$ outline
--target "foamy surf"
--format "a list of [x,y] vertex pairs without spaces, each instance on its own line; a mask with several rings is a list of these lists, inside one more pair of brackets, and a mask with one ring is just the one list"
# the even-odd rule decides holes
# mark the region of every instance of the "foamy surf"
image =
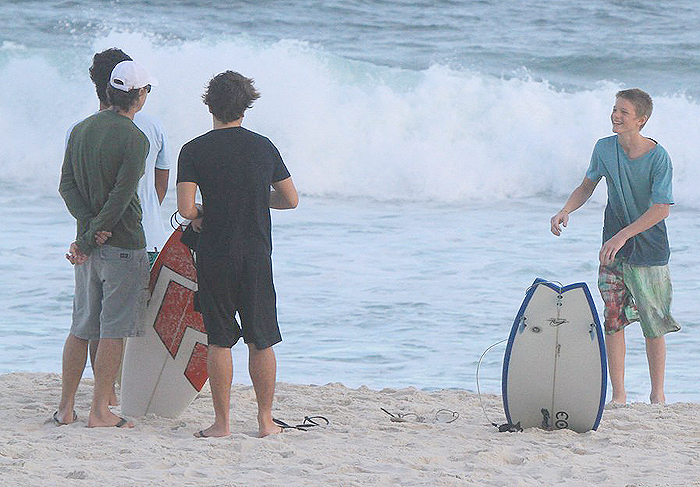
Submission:
[[[217,72],[231,68],[254,78],[263,96],[246,116],[245,125],[274,139],[293,171],[301,191],[314,195],[362,196],[381,200],[467,201],[517,198],[548,194],[564,196],[583,178],[595,140],[610,134],[609,113],[619,84],[605,80],[586,90],[570,92],[529,76],[526,70],[508,79],[438,64],[423,70],[392,68],[339,57],[307,43],[291,40],[264,42],[245,37],[225,40],[168,41],[144,34],[112,32],[95,40],[90,48],[36,50],[5,42],[0,50],[0,83],[6,87],[0,94],[0,125],[4,139],[3,181],[41,183],[47,192],[55,190],[60,168],[65,130],[75,121],[90,114],[97,105],[87,70],[94,52],[116,45],[156,72],[161,84],[150,96],[145,110],[161,119],[170,138],[174,159],[182,143],[210,128],[210,117],[199,98],[208,79]],[[674,190],[677,204],[700,209],[698,186],[700,142],[700,105],[681,94],[655,96],[655,111],[644,133],[660,142],[669,152],[675,165]],[[594,198],[605,201],[601,191]]]

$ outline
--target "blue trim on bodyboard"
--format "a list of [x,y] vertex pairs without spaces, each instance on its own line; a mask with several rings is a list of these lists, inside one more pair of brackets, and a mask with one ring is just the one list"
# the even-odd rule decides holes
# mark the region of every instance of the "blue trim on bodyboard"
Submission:
[[608,374],[607,367],[607,360],[606,349],[603,335],[603,331],[595,305],[589,289],[585,283],[580,283],[582,284],[593,315],[594,321],[596,325],[596,333],[599,345],[601,365],[601,390],[599,408],[595,422],[592,429],[596,431],[601,419],[604,409],[607,391],[607,378]]
[[599,407],[595,422],[592,429],[596,430],[601,420],[605,404],[607,389],[607,365],[606,350],[602,330],[599,319],[598,313],[586,282],[581,282],[568,285],[561,287],[552,282],[538,277],[534,281],[528,290],[515,318],[508,340],[504,357],[502,376],[502,395],[504,410],[508,423],[512,423],[508,405],[507,384],[508,370],[513,343],[521,323],[524,312],[536,290],[538,285],[544,285],[561,294],[573,289],[581,287],[583,289],[592,313],[596,327],[596,333],[600,352],[601,368],[601,390]]

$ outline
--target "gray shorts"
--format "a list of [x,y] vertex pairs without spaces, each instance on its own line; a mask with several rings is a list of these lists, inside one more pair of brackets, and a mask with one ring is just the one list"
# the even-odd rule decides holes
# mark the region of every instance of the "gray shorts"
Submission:
[[73,320],[70,333],[78,338],[86,340],[105,338],[123,338],[143,335],[145,330],[144,323],[145,313],[149,292],[149,261],[145,249],[134,250],[102,245],[92,251],[85,263],[75,266],[75,295],[73,305]]

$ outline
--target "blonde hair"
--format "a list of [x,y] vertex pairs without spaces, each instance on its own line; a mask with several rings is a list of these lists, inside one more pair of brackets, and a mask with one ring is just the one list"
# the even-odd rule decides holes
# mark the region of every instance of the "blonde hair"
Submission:
[[638,118],[647,117],[644,123],[640,128],[644,126],[652,114],[653,108],[653,102],[651,96],[643,90],[636,88],[618,91],[615,98],[622,98],[632,103],[635,108],[635,111]]

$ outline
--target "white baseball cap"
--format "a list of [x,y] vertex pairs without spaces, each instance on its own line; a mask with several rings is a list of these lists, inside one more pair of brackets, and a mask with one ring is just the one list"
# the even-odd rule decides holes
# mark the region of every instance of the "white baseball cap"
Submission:
[[141,88],[148,85],[155,86],[159,85],[157,79],[150,74],[142,65],[134,61],[122,61],[115,66],[110,77],[110,85],[116,89],[127,92],[133,89]]

